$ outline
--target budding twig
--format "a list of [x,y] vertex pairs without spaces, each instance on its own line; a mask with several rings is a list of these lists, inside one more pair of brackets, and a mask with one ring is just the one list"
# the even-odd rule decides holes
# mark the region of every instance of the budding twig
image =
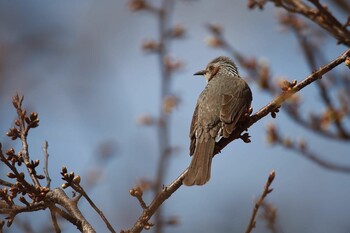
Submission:
[[270,185],[271,185],[275,177],[275,171],[271,171],[264,187],[263,193],[261,195],[257,201],[256,200],[255,206],[248,225],[245,232],[248,233],[250,233],[256,225],[256,223],[255,219],[258,211],[264,200],[267,195],[273,191],[273,189],[270,189]]
[[[71,188],[80,194],[87,200],[90,205],[99,215],[106,225],[109,230],[109,231],[114,233],[116,232],[108,220],[103,213],[95,204],[80,184],[81,179],[79,175],[75,175],[74,172],[70,172],[69,175],[66,167],[63,167],[61,172],[62,178],[62,179],[67,182],[62,185],[64,189],[70,186]],[[79,195],[77,200],[79,200]]]

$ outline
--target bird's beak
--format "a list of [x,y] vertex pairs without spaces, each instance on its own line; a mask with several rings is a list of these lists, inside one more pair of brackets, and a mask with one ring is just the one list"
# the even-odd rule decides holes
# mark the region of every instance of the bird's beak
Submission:
[[207,70],[202,70],[197,72],[193,75],[205,75],[206,71]]

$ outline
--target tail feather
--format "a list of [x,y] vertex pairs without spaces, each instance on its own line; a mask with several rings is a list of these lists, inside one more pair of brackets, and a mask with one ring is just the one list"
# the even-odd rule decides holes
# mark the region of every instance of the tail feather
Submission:
[[210,139],[206,142],[197,143],[194,154],[193,154],[191,163],[189,167],[186,175],[183,181],[183,184],[188,186],[197,185],[203,185],[209,181],[211,173],[211,163],[215,145],[215,141],[214,139]]

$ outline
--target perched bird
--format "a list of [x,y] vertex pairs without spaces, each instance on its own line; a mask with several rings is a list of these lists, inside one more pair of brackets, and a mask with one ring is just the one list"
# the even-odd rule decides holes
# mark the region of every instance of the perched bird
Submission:
[[223,137],[227,138],[238,127],[238,123],[244,114],[248,112],[251,105],[252,97],[252,93],[247,83],[239,76],[237,68],[233,61],[227,57],[221,56],[211,61],[207,66],[205,70],[199,71],[193,75],[203,75],[207,81],[207,85],[200,95],[195,108],[190,129],[190,153],[192,160],[184,179],[182,183],[188,186],[205,184],[210,179],[211,169],[211,163],[216,141]]

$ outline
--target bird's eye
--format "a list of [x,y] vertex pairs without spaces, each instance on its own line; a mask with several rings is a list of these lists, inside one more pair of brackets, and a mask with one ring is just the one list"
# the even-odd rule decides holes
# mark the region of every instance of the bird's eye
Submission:
[[209,66],[208,70],[209,68],[209,71],[211,71],[213,70],[213,66]]

